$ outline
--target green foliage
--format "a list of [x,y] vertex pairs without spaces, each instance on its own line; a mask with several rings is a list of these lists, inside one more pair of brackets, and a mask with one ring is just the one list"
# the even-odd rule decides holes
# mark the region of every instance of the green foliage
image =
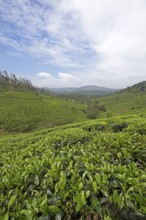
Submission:
[[90,119],[96,119],[98,114],[98,110],[95,105],[94,103],[89,103],[87,109],[87,117]]
[[0,71],[0,90],[14,89],[21,90],[19,89],[24,90],[31,91],[35,90],[35,87],[33,87],[30,81],[23,78],[17,78],[14,74],[10,74],[6,72],[8,71]]
[[136,115],[110,118],[102,120],[96,120],[48,129],[30,134],[9,135],[1,137],[0,142],[0,152],[1,156],[0,161],[0,204],[1,208],[0,213],[0,219],[56,219],[94,219],[111,220],[109,219],[128,220],[137,219],[142,220],[146,219],[146,165],[145,148],[146,138],[145,134],[139,132],[139,128],[145,130],[146,120]]
[[[33,87],[29,81],[23,79],[19,80],[13,75],[9,75],[6,73],[0,73],[0,85],[4,84],[8,86],[9,90],[13,84],[18,86],[21,91],[17,90],[17,91],[0,90],[0,133],[7,132],[28,132],[45,128],[82,121],[89,119],[104,118],[111,118],[112,116],[130,114],[137,114],[141,116],[141,117],[145,117],[146,99],[146,94],[145,89],[142,93],[140,87],[145,85],[145,81],[137,85],[110,95],[99,97],[92,96],[88,97],[81,96],[77,101],[69,99],[75,97],[64,96],[64,98],[56,97],[53,95],[49,95],[45,94],[45,91],[40,91]],[[123,125],[116,125],[117,122],[114,122],[113,129],[122,129]],[[83,101],[84,104],[80,102],[79,101]],[[144,130],[140,132],[145,132]]]
[[146,92],[141,92],[139,87],[136,89],[129,88],[131,89],[129,90],[125,90],[117,92],[113,94],[98,98],[97,100],[102,103],[103,103],[107,111],[105,112],[100,113],[100,117],[120,115],[129,114],[145,114],[146,104]]
[[75,101],[71,100],[65,100],[46,95],[41,93],[28,91],[0,91],[0,128],[2,131],[15,132],[27,132],[47,127],[53,127],[59,125],[76,122],[78,121],[82,121],[86,119],[86,104],[81,104]]
[[128,123],[126,122],[122,122],[118,123],[120,122],[116,123],[118,122],[114,123],[111,125],[113,132],[117,132],[121,131],[126,128],[128,127]]
[[104,105],[99,103],[97,100],[92,100],[94,101],[90,101],[88,104],[87,109],[87,117],[90,119],[96,119],[99,113],[99,111],[105,112],[106,110]]
[[144,117],[145,116],[146,102],[146,81],[144,81],[126,89],[124,89],[109,95],[99,96],[89,95],[91,96],[85,95],[65,95],[66,99],[67,99],[71,98],[87,104],[87,117],[92,119],[99,118],[110,117],[118,115],[133,114],[138,114]]

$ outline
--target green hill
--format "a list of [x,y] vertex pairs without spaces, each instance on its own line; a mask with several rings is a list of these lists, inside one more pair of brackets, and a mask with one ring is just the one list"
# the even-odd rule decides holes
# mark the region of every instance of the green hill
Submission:
[[[42,129],[48,127],[52,127],[60,125],[82,121],[87,120],[87,118],[97,118],[110,117],[116,115],[136,113],[141,115],[145,115],[146,101],[146,82],[142,82],[135,85],[126,89],[113,93],[114,94],[99,97],[94,95],[86,96],[67,95],[63,97],[56,96],[52,94],[47,91],[48,95],[33,86],[30,81],[21,78],[19,79],[13,74],[9,74],[5,71],[0,72],[0,133],[6,132],[26,132],[33,131],[37,129]],[[75,99],[79,101],[75,101]]]
[[97,99],[99,102],[104,104],[107,111],[104,113],[100,114],[101,117],[111,116],[125,114],[131,114],[135,113],[140,114],[145,114],[146,104],[146,82],[142,82],[130,87],[129,87],[120,91],[116,92],[113,94],[98,98]]
[[47,91],[41,90],[33,86],[30,81],[25,79],[16,77],[14,74],[10,74],[5,71],[0,71],[0,133],[7,132],[28,132],[43,128],[52,127],[65,124],[70,123],[86,120],[86,105],[73,100],[66,100],[63,98],[56,97],[52,95]]
[[0,127],[1,131],[5,131],[26,132],[47,127],[51,127],[85,120],[86,118],[86,105],[80,103],[73,100],[66,100],[53,97],[49,95],[44,95],[46,94],[30,91],[0,91]]
[[93,112],[93,118],[110,117],[115,115],[128,114],[136,114],[145,115],[146,103],[146,81],[144,81],[122,90],[112,93],[113,94],[99,96],[95,95],[90,95],[72,94],[61,96],[67,99],[77,100],[83,103],[87,104],[91,111],[91,115]]

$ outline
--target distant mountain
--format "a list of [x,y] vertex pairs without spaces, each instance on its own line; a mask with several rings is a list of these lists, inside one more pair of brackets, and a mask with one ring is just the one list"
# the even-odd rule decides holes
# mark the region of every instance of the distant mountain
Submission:
[[88,95],[94,94],[92,95],[100,94],[98,95],[112,93],[118,90],[109,88],[104,87],[100,87],[95,85],[87,85],[85,86],[79,87],[77,88],[73,87],[57,88],[52,88],[48,89],[50,90],[57,93],[64,94],[88,94],[86,95],[90,94]]
[[65,93],[68,92],[66,93],[71,92],[75,92],[77,88],[78,89],[79,88],[69,87],[64,87],[62,88],[47,88],[48,90],[59,93]]

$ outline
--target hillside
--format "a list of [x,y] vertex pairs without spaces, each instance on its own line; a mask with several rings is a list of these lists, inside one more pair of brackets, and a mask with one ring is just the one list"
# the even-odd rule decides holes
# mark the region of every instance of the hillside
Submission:
[[27,91],[0,91],[0,126],[1,132],[4,131],[26,132],[47,127],[53,127],[59,125],[81,121],[86,120],[86,105],[77,102],[73,100],[66,100],[53,97],[42,93]]
[[104,113],[100,114],[101,118],[102,117],[107,115],[108,117],[111,116],[125,114],[130,114],[134,113],[141,114],[145,114],[146,104],[146,82],[142,82],[122,90],[106,96],[97,98],[98,101],[104,104],[107,111]]
[[[107,95],[99,97],[100,96],[79,95],[74,94],[70,95],[62,95],[62,97],[56,96],[42,92],[36,88],[34,88],[30,82],[24,79],[19,81],[13,74],[8,80],[8,74],[5,73],[5,77],[3,77],[5,83],[0,83],[1,88],[3,84],[3,89],[0,90],[0,134],[6,131],[11,132],[27,132],[32,131],[38,129],[42,129],[46,127],[52,127],[60,125],[82,121],[87,120],[87,118],[97,118],[110,117],[116,115],[136,113],[136,114],[145,115],[146,103],[146,82],[142,82],[117,92]],[[88,88],[90,92],[92,86]],[[75,99],[79,101],[75,101]]]
[[11,74],[6,71],[0,71],[0,133],[7,132],[28,132],[33,131],[39,129],[57,126],[75,122],[83,121],[87,119],[86,114],[86,110],[87,106],[73,100],[66,100],[63,98],[55,97],[49,92],[45,92],[45,90],[34,87],[30,81],[20,77],[16,77],[15,74]]
[[146,81],[141,81],[143,82],[140,82],[132,86],[127,88],[127,90],[133,90],[142,91],[146,91]]
[[146,120],[136,115],[129,116],[117,117],[101,120],[96,120],[44,130],[30,134],[10,136],[1,136],[0,143],[0,177],[2,181],[0,185],[0,194],[1,206],[0,215],[1,219],[22,219],[26,220],[31,219],[69,220],[73,219],[78,220],[82,219],[87,220],[91,219],[112,220],[146,220],[146,159],[145,154],[146,132]]
[[98,111],[98,108],[97,111],[97,116],[98,118],[103,117],[108,117],[116,115],[136,113],[139,114],[145,114],[146,104],[146,81],[135,84],[135,85],[132,86],[122,90],[116,91],[111,94],[105,94],[100,95],[92,94],[93,91],[91,91],[91,95],[90,96],[90,91],[86,94],[87,93],[81,94],[72,93],[64,94],[60,95],[60,97],[65,97],[63,98],[77,100],[84,103],[88,105],[88,106],[95,102],[99,102],[101,107],[103,105],[105,109],[105,111]]

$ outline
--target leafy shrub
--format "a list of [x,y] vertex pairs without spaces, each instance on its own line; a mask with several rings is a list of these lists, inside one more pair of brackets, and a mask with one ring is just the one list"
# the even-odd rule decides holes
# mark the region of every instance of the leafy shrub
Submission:
[[117,122],[114,123],[111,125],[113,132],[119,132],[124,131],[122,130],[128,127],[128,123],[126,122],[122,122],[118,123],[120,122],[115,123]]

